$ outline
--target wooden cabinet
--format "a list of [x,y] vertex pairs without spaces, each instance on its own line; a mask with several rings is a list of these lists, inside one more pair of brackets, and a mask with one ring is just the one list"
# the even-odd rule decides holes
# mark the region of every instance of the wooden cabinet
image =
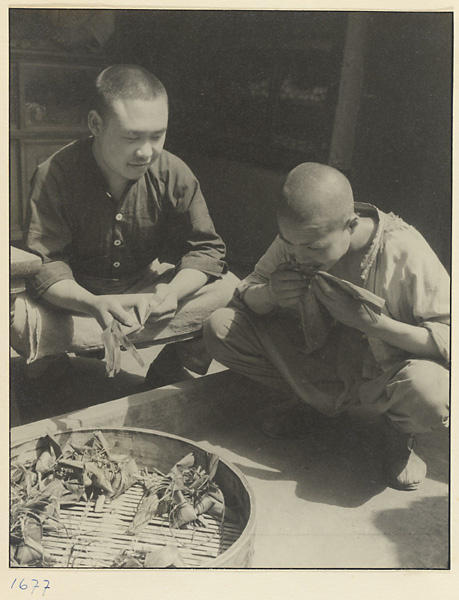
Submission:
[[10,130],[10,222],[11,240],[17,243],[21,237],[31,178],[37,165],[71,140],[88,135],[87,121],[88,103],[92,84],[99,73],[110,62],[108,58],[109,50],[113,50],[115,27],[115,11],[66,10],[50,9],[10,9],[10,71],[9,106]]
[[88,135],[86,123],[88,109],[87,102],[91,84],[101,70],[101,66],[53,62],[31,61],[31,57],[13,59],[11,66],[10,94],[11,98],[10,109],[10,137],[11,141],[10,162],[10,220],[12,240],[19,240],[22,234],[22,229],[31,178],[37,165],[71,140]]
[[[287,169],[305,160],[328,161],[340,85],[348,21],[347,13],[324,13],[276,11],[250,12],[218,11],[214,14],[190,11],[186,14],[156,14],[155,47],[162,49],[150,52],[153,57],[146,66],[156,72],[171,94],[171,112],[167,143],[170,149],[179,153],[185,149],[278,169]],[[133,25],[141,30],[141,19],[145,20],[148,15],[140,14]]]
[[220,58],[216,91],[208,99],[214,118],[209,118],[193,139],[199,139],[201,131],[206,133],[206,142],[219,153],[229,153],[232,157],[272,166],[289,168],[291,162],[297,162],[299,157],[327,161],[339,79],[340,49],[331,44],[316,47],[313,41],[300,48],[290,47],[245,48],[226,54]]
[[45,63],[37,63],[19,62],[19,112],[21,127],[28,132],[46,133],[58,130],[62,132],[71,131],[86,130],[86,124],[88,105],[92,84],[100,69],[91,66]]

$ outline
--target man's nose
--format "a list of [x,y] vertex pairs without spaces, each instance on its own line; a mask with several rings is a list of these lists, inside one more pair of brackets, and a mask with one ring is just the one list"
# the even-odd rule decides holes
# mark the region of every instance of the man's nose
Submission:
[[146,142],[146,143],[136,150],[136,153],[137,157],[147,160],[151,158],[154,152],[153,147],[149,142]]
[[310,261],[312,258],[311,252],[306,248],[303,246],[297,246],[295,249],[295,255],[298,261],[302,263],[306,263]]

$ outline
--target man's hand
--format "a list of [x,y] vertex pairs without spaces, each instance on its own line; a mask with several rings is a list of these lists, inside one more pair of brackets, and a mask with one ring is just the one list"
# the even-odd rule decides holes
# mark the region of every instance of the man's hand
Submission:
[[324,305],[335,319],[348,326],[354,328],[414,355],[440,361],[445,360],[432,336],[427,328],[398,321],[383,313],[379,315],[373,311],[369,312],[359,301],[333,288],[325,281],[315,277],[312,284],[317,297]]
[[133,327],[137,324],[137,320],[134,314],[126,309],[117,297],[110,295],[103,295],[99,296],[95,296],[91,308],[87,311],[94,316],[104,331],[112,322],[115,319],[127,327]]
[[156,289],[156,292],[150,297],[148,313],[146,318],[158,320],[161,318],[171,318],[176,312],[178,304],[178,297],[176,291],[167,284],[159,284]]
[[[112,322],[115,319],[127,327],[134,327],[139,324],[135,314],[128,312],[128,308],[130,308],[137,302],[137,298],[131,301],[131,305],[128,307],[124,305],[119,296],[111,295],[102,295],[98,296],[91,293],[72,279],[60,280],[56,282],[45,291],[42,296],[44,300],[56,306],[72,311],[83,313],[91,316],[95,318],[104,331]],[[138,301],[145,302],[139,296]]]
[[317,298],[327,309],[333,318],[347,326],[368,333],[370,329],[374,328],[381,317],[366,307],[359,301],[329,285],[323,278],[315,277],[312,282],[313,290]]
[[[123,309],[135,317],[135,322],[143,326],[150,317],[154,320],[161,318],[169,318],[173,316],[177,310],[178,300],[175,290],[171,289],[168,284],[159,284],[155,293],[149,293],[121,294],[109,296],[121,305]],[[118,320],[123,323],[119,318]]]
[[134,294],[128,294],[114,295],[111,297],[116,299],[126,311],[130,312],[135,318],[135,322],[143,326],[150,313],[150,305],[154,302],[155,294],[149,293],[136,293]]
[[102,325],[108,326],[114,318],[123,325],[130,327],[134,327],[137,325],[143,326],[148,319],[157,320],[161,318],[171,318],[175,313],[177,309],[178,301],[176,292],[167,284],[159,284],[155,293],[147,293],[123,294],[99,296],[95,297],[94,305],[91,313],[98,321]]
[[278,306],[283,307],[293,307],[297,305],[302,297],[307,291],[309,287],[310,279],[307,275],[299,271],[291,269],[280,267],[270,275],[269,289],[272,302]]

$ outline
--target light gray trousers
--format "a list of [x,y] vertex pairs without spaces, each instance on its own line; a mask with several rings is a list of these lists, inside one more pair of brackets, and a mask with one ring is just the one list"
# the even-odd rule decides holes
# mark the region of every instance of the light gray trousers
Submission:
[[[386,414],[397,429],[407,433],[423,433],[449,424],[449,370],[435,361],[420,359],[408,359],[394,365],[387,371],[383,371],[374,363],[372,377],[362,376],[362,365],[372,355],[366,339],[357,331],[344,327],[335,327],[323,348],[307,355],[304,346],[304,335],[297,319],[280,315],[258,316],[242,308],[227,307],[215,311],[204,325],[204,340],[208,353],[219,362],[233,370],[278,391],[280,396],[284,398],[294,395],[310,405],[310,394],[304,393],[305,380],[335,398],[341,398],[341,413],[350,408],[359,408],[379,415]],[[325,414],[331,415],[330,406],[316,407]]]
[[[93,317],[60,309],[43,301],[33,301],[26,292],[16,296],[12,309],[10,336],[10,342],[15,351],[32,363],[41,358],[67,352],[83,352],[103,347],[101,335],[102,329]],[[206,285],[181,301],[175,314],[169,314],[147,321],[143,330],[133,337],[133,341],[138,347],[156,344],[166,344],[195,337],[200,333],[204,321],[213,311],[228,304],[239,281],[235,275],[229,272],[220,278]],[[145,293],[154,293],[158,284],[170,281],[174,272],[173,265],[154,263],[141,279],[134,283],[130,280],[110,281],[98,280],[93,278],[79,279],[78,283],[95,294],[122,294],[126,296]]]

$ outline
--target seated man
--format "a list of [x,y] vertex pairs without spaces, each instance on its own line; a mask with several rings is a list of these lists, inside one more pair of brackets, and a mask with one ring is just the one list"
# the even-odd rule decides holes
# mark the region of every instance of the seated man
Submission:
[[[168,102],[166,90],[156,77],[141,67],[130,65],[114,65],[104,70],[97,79],[88,122],[91,136],[66,145],[37,168],[33,180],[24,233],[24,249],[42,258],[43,266],[28,282],[28,294],[20,295],[15,302],[11,338],[13,347],[31,362],[48,355],[94,349],[102,346],[101,333],[115,320],[127,327],[145,325],[138,338],[141,342],[181,340],[199,335],[204,319],[214,310],[228,303],[238,279],[226,270],[224,243],[215,231],[197,180],[183,161],[163,149],[168,123]],[[205,372],[211,360],[208,354],[201,356],[196,348],[187,353],[192,371]]]
[[[280,391],[281,398],[293,395],[304,409],[294,408],[267,420],[264,425],[265,433],[274,437],[303,435],[307,428],[346,412],[350,407],[374,411],[381,419],[387,443],[384,456],[388,485],[403,490],[416,489],[426,475],[426,465],[413,451],[414,434],[426,432],[449,423],[449,278],[445,269],[422,236],[394,214],[386,214],[369,204],[354,203],[351,187],[346,177],[332,167],[306,162],[292,170],[285,181],[278,207],[279,234],[250,275],[240,284],[232,307],[218,309],[204,325],[204,340],[210,354],[226,366]],[[379,310],[370,310],[364,300],[375,293],[380,301]],[[349,294],[343,287],[351,288],[356,294]],[[340,279],[337,286],[330,274]]]

